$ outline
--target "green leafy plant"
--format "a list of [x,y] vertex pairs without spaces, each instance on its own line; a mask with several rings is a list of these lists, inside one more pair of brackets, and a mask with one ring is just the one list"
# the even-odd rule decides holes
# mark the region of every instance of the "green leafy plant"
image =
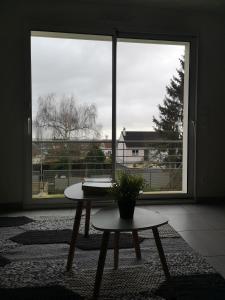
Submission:
[[111,194],[119,201],[123,200],[124,201],[135,201],[138,197],[140,192],[144,187],[145,183],[143,177],[137,175],[133,175],[125,173],[126,172],[121,172],[118,176],[118,178],[114,183],[111,189]]

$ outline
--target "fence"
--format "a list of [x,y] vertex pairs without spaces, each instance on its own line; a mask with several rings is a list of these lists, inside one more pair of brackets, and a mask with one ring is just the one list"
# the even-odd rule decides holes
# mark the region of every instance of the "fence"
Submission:
[[[64,189],[68,186],[75,183],[81,182],[84,177],[112,177],[111,148],[110,150],[111,141],[105,141],[101,140],[97,141],[56,141],[34,141],[33,159],[32,190],[33,196],[63,194]],[[116,158],[116,175],[121,171],[137,174],[144,177],[146,183],[145,192],[178,191],[182,191],[182,145],[181,141],[142,141],[135,141],[135,147],[129,147],[129,145],[121,145],[121,141],[117,143]],[[133,143],[134,146],[134,141],[128,141]]]

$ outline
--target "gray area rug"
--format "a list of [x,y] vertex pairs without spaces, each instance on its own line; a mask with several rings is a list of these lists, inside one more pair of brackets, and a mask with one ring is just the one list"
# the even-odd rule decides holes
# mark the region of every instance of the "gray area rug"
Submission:
[[1,255],[0,256],[0,267],[4,267],[6,265],[10,263],[10,260],[6,258]]
[[[151,231],[141,232],[147,238],[141,243],[142,256],[142,260],[136,260],[134,249],[121,249],[119,255],[119,270],[113,270],[113,250],[108,250],[100,295],[100,299],[120,299],[153,300],[170,299],[174,297],[179,300],[207,299],[225,299],[224,287],[225,287],[224,281],[206,261],[203,257],[193,251],[179,235],[169,226],[161,226],[160,233],[169,268],[173,279],[175,295],[171,295],[171,291],[164,277],[154,239],[152,237]],[[76,248],[73,267],[71,272],[65,272],[65,269],[69,245],[65,243],[57,244],[51,244],[23,245],[13,242],[10,244],[9,239],[16,234],[32,230],[72,229],[73,219],[52,217],[44,217],[42,218],[35,218],[35,222],[17,227],[8,227],[7,231],[0,232],[0,238],[3,240],[2,245],[6,242],[6,246],[2,246],[2,256],[12,262],[0,268],[0,288],[42,287],[56,285],[62,286],[69,290],[82,296],[86,299],[91,299],[99,252],[99,250],[84,251]],[[82,218],[81,232],[83,232],[84,222]],[[92,229],[91,233],[102,234]],[[208,298],[213,295],[214,298]]]
[[[19,234],[10,238],[11,241],[21,244],[25,245],[46,244],[51,244],[66,243],[70,244],[71,241],[72,231],[71,229],[60,229],[56,230],[30,230]],[[90,234],[88,238],[85,238],[83,234],[79,233],[76,243],[76,247],[83,250],[96,250],[100,249],[102,237],[101,234],[94,233]],[[119,245],[121,249],[132,248],[133,246],[133,241],[132,234],[128,233],[121,233],[120,238]],[[113,235],[111,235],[109,241],[108,245],[108,249],[114,249],[114,240]],[[145,239],[143,237],[139,237],[139,244]]]
[[[20,230],[26,231],[33,230],[57,230],[72,229],[74,220],[74,217],[69,216],[65,217],[61,216],[60,217],[50,216],[41,216],[39,217],[34,217],[34,222],[21,226],[19,226]],[[161,237],[180,237],[180,235],[169,225],[165,225],[161,227],[159,227],[159,232]],[[149,238],[153,238],[152,230],[148,230],[139,232],[140,236]],[[80,226],[80,233],[84,233],[84,230],[85,218],[83,215],[82,218]],[[90,227],[90,233],[100,233],[100,232],[96,230],[91,226]]]

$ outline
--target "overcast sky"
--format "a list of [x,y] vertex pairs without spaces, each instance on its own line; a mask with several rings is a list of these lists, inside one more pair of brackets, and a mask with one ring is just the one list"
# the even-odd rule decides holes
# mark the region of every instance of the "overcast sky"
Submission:
[[[111,120],[112,86],[111,82],[112,66],[112,46],[110,41],[83,40],[77,39],[48,38],[44,37],[32,37],[31,41],[32,59],[32,113],[34,119],[37,109],[37,100],[39,96],[43,96],[49,93],[54,93],[59,96],[70,95],[74,95],[78,103],[96,104],[97,109],[97,121],[102,127],[102,138],[106,137],[111,138]],[[180,68],[179,59],[184,53],[185,47],[181,45],[172,45],[144,43],[118,42],[117,63],[117,136],[124,126],[127,130],[147,131],[152,129],[153,124],[152,121],[153,115],[158,116],[158,104],[162,104],[166,91],[166,87],[173,75],[176,75],[176,68]]]

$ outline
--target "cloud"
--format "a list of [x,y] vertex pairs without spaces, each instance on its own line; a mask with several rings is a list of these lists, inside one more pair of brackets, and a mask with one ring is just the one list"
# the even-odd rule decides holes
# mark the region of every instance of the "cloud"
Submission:
[[[103,129],[102,136],[108,135],[111,136],[111,120],[112,88],[111,84],[112,76],[112,50],[110,41],[83,40],[39,37],[32,37],[31,41],[32,51],[32,98],[33,116],[35,116],[37,108],[36,103],[38,96],[53,93],[60,95],[73,94],[79,103],[95,103],[98,111],[98,118],[97,122],[101,124]],[[124,125],[128,130],[152,130],[152,116],[158,114],[158,104],[162,103],[164,97],[166,92],[166,87],[173,75],[176,75],[176,68],[179,68],[179,59],[184,53],[184,46],[178,45],[172,45],[144,43],[130,43],[118,42],[117,86],[118,130],[118,134]]]

